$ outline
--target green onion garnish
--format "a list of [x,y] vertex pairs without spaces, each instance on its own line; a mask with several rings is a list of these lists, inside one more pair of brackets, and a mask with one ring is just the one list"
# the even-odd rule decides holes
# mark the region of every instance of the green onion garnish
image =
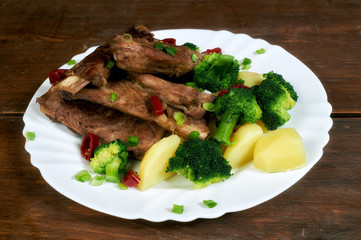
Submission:
[[191,139],[195,139],[199,138],[200,134],[198,131],[193,131],[187,136]]
[[158,42],[158,43],[153,45],[153,47],[166,53],[169,55],[174,56],[178,51],[178,50],[172,47],[167,46],[163,46],[162,42]]
[[203,203],[206,207],[211,208],[215,207],[217,204],[217,203],[212,200],[204,200]]
[[32,141],[34,140],[36,135],[35,136],[35,132],[33,132],[27,131],[25,134],[26,139]]
[[122,190],[127,190],[128,188],[126,185],[120,182],[118,184],[119,189]]
[[262,49],[256,50],[257,55],[258,54],[261,54],[265,53],[265,49],[264,48],[260,48]]
[[114,42],[114,40],[112,38],[109,43],[110,43],[111,46]]
[[117,100],[118,96],[115,92],[112,92],[109,98],[109,100],[113,102]]
[[194,63],[196,63],[198,59],[198,56],[193,52],[192,51],[191,58]]
[[172,211],[173,213],[182,214],[184,210],[184,206],[182,205],[173,204]]
[[186,118],[184,114],[180,112],[175,112],[173,115],[173,117],[176,121],[178,126],[184,125],[182,124],[185,122]]
[[78,172],[75,176],[76,180],[77,180],[81,182],[85,182],[91,179],[91,175],[90,175],[88,170],[82,170]]
[[126,33],[122,35],[122,40],[129,42],[132,41],[132,35],[128,34],[130,33]]
[[102,185],[105,181],[106,180],[106,176],[102,176],[98,175],[94,177],[93,177],[90,182],[90,185],[94,186],[98,186]]
[[244,70],[246,70],[250,69],[251,65],[251,59],[247,58],[244,58],[241,64],[239,64],[243,67],[240,69]]
[[206,102],[202,104],[202,108],[206,110],[206,111],[213,112],[215,111],[215,106],[214,104],[209,102]]
[[68,61],[68,65],[74,65],[76,62],[77,61],[73,59]]
[[126,143],[129,147],[130,146],[134,147],[138,145],[139,141],[139,137],[135,136],[129,136]]
[[106,66],[106,68],[110,69],[114,67],[113,66],[115,65],[115,62],[111,61],[109,61]]

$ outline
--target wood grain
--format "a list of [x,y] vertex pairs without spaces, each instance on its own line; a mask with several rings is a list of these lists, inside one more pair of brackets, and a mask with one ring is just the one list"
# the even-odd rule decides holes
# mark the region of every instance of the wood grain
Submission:
[[[224,0],[220,1],[202,0],[165,1],[161,0],[104,1],[84,0],[73,1],[61,0],[57,1],[3,0],[0,5],[0,113],[0,239],[202,239],[358,239],[361,234],[361,191],[360,187],[361,151],[361,73],[361,1],[313,1],[256,1]],[[143,220],[132,221],[113,217],[87,208],[61,195],[44,181],[38,169],[31,165],[31,158],[24,148],[25,139],[22,135],[23,124],[22,116],[33,94],[47,77],[49,71],[59,68],[73,56],[83,52],[89,47],[98,45],[111,36],[139,22],[154,30],[184,28],[227,30],[237,33],[245,33],[255,38],[260,38],[284,48],[303,62],[317,75],[324,86],[333,109],[332,114],[334,125],[330,132],[330,141],[325,148],[323,157],[309,173],[291,188],[278,196],[260,205],[242,212],[229,213],[217,219],[199,219],[189,223],[168,222],[154,223]]]

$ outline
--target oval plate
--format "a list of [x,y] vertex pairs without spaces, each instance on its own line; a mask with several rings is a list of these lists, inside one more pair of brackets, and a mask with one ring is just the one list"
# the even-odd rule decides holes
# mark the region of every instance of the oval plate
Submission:
[[[201,190],[192,190],[192,184],[180,176],[176,176],[166,181],[160,183],[151,189],[141,192],[135,188],[124,191],[119,190],[116,184],[106,183],[99,187],[91,186],[87,183],[82,183],[75,180],[74,176],[79,170],[86,169],[91,170],[88,161],[82,159],[79,150],[82,137],[70,131],[63,125],[51,121],[40,111],[35,99],[46,93],[51,86],[48,78],[44,81],[31,100],[23,118],[25,125],[23,132],[32,131],[36,133],[35,141],[26,141],[25,148],[31,156],[31,163],[38,168],[46,182],[63,195],[89,208],[111,215],[127,219],[143,219],[156,222],[171,220],[183,222],[191,221],[198,218],[217,218],[228,212],[242,211],[262,203],[278,195],[290,187],[303,177],[317,162],[322,156],[324,147],[329,140],[329,131],[332,126],[332,120],[330,116],[332,108],[328,102],[326,93],[320,81],[311,70],[295,57],[279,46],[271,45],[262,39],[254,39],[244,34],[236,34],[226,31],[217,31],[190,29],[179,29],[157,31],[153,32],[158,39],[169,38],[176,38],[178,46],[188,41],[194,43],[203,51],[217,47],[221,47],[224,54],[231,54],[241,61],[246,57],[252,60],[250,71],[261,73],[273,71],[280,74],[293,85],[299,96],[296,106],[290,111],[291,119],[284,127],[294,127],[302,137],[306,151],[307,163],[304,168],[287,172],[268,174],[257,169],[250,163],[235,171],[233,176],[227,181],[211,185]],[[183,214],[171,213],[172,204],[185,205]],[[215,208],[209,209],[202,205],[202,201],[210,199],[218,203]],[[72,58],[78,62],[97,48],[93,47],[82,54],[77,55]],[[264,54],[256,54],[255,51],[262,48],[266,49]],[[138,163],[132,163],[134,170],[138,168]],[[60,68],[69,68],[67,63]]]

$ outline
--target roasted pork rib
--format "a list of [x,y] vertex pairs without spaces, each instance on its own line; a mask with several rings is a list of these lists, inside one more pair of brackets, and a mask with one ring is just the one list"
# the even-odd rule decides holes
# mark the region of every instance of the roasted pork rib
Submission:
[[114,109],[97,104],[81,100],[73,101],[69,101],[62,99],[56,91],[52,88],[44,95],[37,99],[37,101],[40,105],[40,110],[52,120],[63,124],[73,131],[81,135],[84,135],[90,132],[107,142],[117,139],[120,139],[125,142],[129,136],[134,135],[139,137],[139,144],[135,147],[129,147],[128,151],[132,151],[137,159],[141,159],[144,154],[151,146],[162,138],[166,132],[164,129],[150,122],[125,114]]
[[[99,88],[84,88],[72,97],[75,99],[80,99],[90,101],[116,109],[130,115],[138,117],[147,121],[153,122],[169,131],[180,135],[187,138],[191,131],[198,131],[203,139],[207,137],[210,132],[205,120],[198,115],[198,120],[187,114],[185,124],[178,126],[172,115],[169,115],[170,112],[183,112],[184,104],[181,108],[177,108],[176,104],[168,105],[167,102],[172,102],[172,98],[163,102],[163,109],[169,114],[156,115],[151,100],[151,96],[154,95],[153,90],[145,88],[137,80],[121,79],[123,80],[108,82],[106,86]],[[188,90],[173,95],[177,96],[186,95],[190,92],[194,93],[193,90],[197,91],[199,96],[204,94],[193,88],[182,85],[182,87],[177,87],[178,84],[168,82],[176,89]],[[115,101],[111,101],[109,97],[112,93],[116,93],[118,97]],[[193,96],[197,99],[206,99],[206,101],[213,98],[209,93],[209,98]],[[159,79],[157,82],[162,83],[164,80]],[[167,94],[163,94],[163,98],[167,98]],[[197,104],[201,106],[202,102],[198,102]],[[160,84],[159,88],[163,88]]]

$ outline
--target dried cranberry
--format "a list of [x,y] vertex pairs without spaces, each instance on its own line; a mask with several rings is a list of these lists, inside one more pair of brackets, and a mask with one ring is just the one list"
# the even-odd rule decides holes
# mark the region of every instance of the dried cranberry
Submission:
[[88,133],[84,138],[81,144],[80,151],[81,151],[81,155],[87,160],[89,160],[94,157],[94,151],[99,145],[99,141],[97,136],[91,133]]
[[174,45],[176,44],[176,39],[172,38],[165,38],[167,39],[163,39],[162,42],[165,43],[171,44]]
[[202,53],[206,54],[217,53],[223,54],[222,53],[222,52],[221,48],[217,48],[219,47],[213,49],[209,49]]
[[132,170],[132,169],[128,171],[123,180],[123,184],[127,186],[128,187],[133,187],[139,184],[140,180],[139,176]]
[[50,72],[48,76],[49,76],[50,83],[53,85],[54,85],[66,78],[66,72],[69,70],[65,69],[56,69],[58,70],[54,70]]

